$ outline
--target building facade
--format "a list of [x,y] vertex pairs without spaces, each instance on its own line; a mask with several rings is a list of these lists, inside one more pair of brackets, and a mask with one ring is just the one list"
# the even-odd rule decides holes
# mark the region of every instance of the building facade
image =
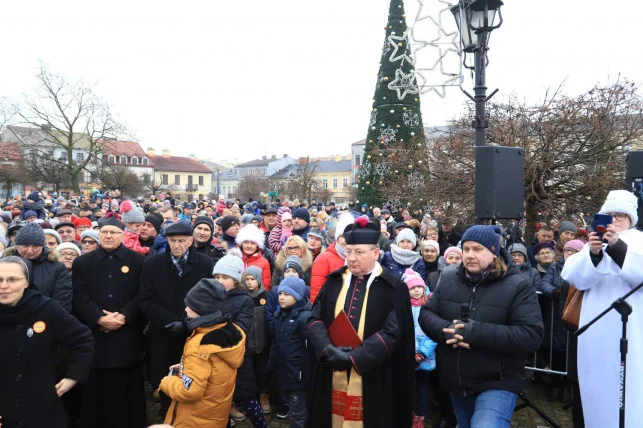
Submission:
[[198,160],[187,157],[171,156],[169,150],[163,150],[160,156],[157,155],[154,149],[148,148],[147,155],[154,165],[154,184],[159,187],[160,191],[170,192],[176,197],[183,200],[204,199],[211,192],[212,186],[212,170]]

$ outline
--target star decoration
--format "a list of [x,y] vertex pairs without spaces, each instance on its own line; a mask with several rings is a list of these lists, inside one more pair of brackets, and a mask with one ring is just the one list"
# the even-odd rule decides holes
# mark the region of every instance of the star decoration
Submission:
[[388,88],[392,90],[396,90],[398,99],[403,100],[407,94],[419,94],[419,90],[416,83],[416,77],[414,72],[410,72],[409,74],[405,74],[401,69],[397,69],[395,73],[395,78],[390,84],[389,82]]
[[[408,28],[402,36],[390,35],[388,38],[389,44],[393,47],[393,51],[389,57],[389,61],[391,62],[400,61],[398,60],[406,61],[412,65],[416,64],[415,63],[410,50],[409,37]],[[402,47],[398,46],[398,42],[402,44]],[[401,52],[397,53],[399,49]]]

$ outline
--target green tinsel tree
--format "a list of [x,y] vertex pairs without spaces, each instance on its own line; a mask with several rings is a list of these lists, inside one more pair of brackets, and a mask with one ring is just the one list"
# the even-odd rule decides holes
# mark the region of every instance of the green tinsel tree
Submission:
[[425,136],[420,107],[419,91],[416,80],[414,62],[407,32],[406,18],[402,0],[391,0],[389,11],[388,22],[385,28],[386,36],[384,42],[363,159],[359,177],[357,198],[360,203],[367,203],[371,206],[391,202],[396,205],[411,203],[415,206],[420,206],[425,183],[428,182],[428,158],[426,149]]

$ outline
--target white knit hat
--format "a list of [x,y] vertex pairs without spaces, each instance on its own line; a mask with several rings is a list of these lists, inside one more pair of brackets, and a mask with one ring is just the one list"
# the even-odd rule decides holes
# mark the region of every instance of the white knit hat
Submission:
[[244,270],[244,264],[242,260],[238,257],[233,255],[227,254],[220,259],[214,267],[212,274],[214,275],[219,274],[225,275],[232,278],[236,281],[240,283],[242,278],[242,274]]
[[236,243],[239,245],[246,241],[250,241],[256,243],[260,249],[264,249],[265,234],[254,225],[253,224],[249,224],[240,229],[236,238]]
[[408,240],[413,243],[414,248],[417,242],[417,238],[415,234],[412,229],[408,228],[405,228],[398,233],[396,239],[396,244],[399,244],[403,240]]
[[440,253],[440,249],[439,244],[437,241],[433,240],[425,240],[421,242],[421,245],[422,251],[425,249],[429,247],[433,247],[437,252],[438,254]]
[[334,235],[336,240],[339,236],[343,235],[345,229],[348,225],[353,224],[355,219],[352,215],[348,213],[345,213],[339,216],[335,230],[335,234]]
[[598,214],[621,213],[627,214],[630,217],[633,228],[638,222],[638,215],[637,211],[638,205],[636,196],[632,193],[626,190],[613,190],[609,192],[605,201]]
[[63,250],[67,249],[75,251],[79,257],[82,254],[80,248],[76,245],[72,243],[68,242],[64,243],[60,244],[56,247],[56,251],[59,253]]

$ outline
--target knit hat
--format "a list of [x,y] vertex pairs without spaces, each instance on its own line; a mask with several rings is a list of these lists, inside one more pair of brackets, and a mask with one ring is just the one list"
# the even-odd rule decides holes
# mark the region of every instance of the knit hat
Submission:
[[[405,228],[398,233],[396,237],[396,244],[399,244],[403,240],[407,240],[411,242],[412,242],[414,248],[417,243],[417,238],[415,234],[412,229],[408,228]],[[438,251],[439,253],[439,248]]]
[[[439,244],[437,241],[433,240],[425,240],[421,242],[422,248],[422,250],[426,249],[426,248],[431,246],[432,247],[436,250],[438,254],[440,253],[440,249]],[[409,229],[404,229],[407,230],[411,230]]]
[[307,209],[305,208],[296,208],[292,213],[292,217],[294,218],[298,218],[303,219],[306,223],[310,223],[310,215]]
[[564,246],[564,249],[571,248],[577,251],[581,251],[585,246],[587,244],[583,241],[578,239],[568,241]]
[[157,214],[152,214],[152,208],[154,208],[155,207],[150,207],[150,214],[148,214],[145,218],[145,222],[147,222],[153,225],[157,233],[160,233],[161,225],[162,227],[163,220],[162,216],[161,216]]
[[295,270],[298,274],[300,278],[304,278],[304,270],[303,265],[300,258],[296,256],[288,256],[284,264],[283,268],[283,272],[287,271],[286,270],[291,268]]
[[37,191],[33,191],[28,195],[27,199],[37,202],[41,200],[41,198],[38,192]]
[[246,276],[249,275],[253,276],[257,281],[260,288],[263,284],[262,283],[262,272],[263,272],[261,268],[257,266],[248,266],[245,270],[242,275],[242,280],[241,282],[244,287],[246,287],[245,280]]
[[121,218],[122,222],[127,223],[141,223],[145,222],[145,215],[136,205],[133,201],[123,201],[120,206],[120,210],[122,214]]
[[335,229],[335,239],[336,239],[343,234],[347,226],[353,223],[354,219],[352,215],[345,213],[340,216]]
[[555,247],[555,245],[553,241],[549,242],[547,241],[545,242],[541,242],[535,245],[534,248],[534,255],[538,254],[541,249],[547,248],[551,250],[552,251],[554,251]]
[[240,283],[241,281],[242,273],[244,270],[244,266],[243,262],[239,257],[229,254],[222,257],[215,265],[212,273],[213,275],[220,274],[233,278],[236,281]]
[[28,210],[24,212],[23,217],[25,219],[27,219],[31,217],[36,217],[38,216],[36,212],[37,211],[32,210]]
[[100,245],[99,234],[97,231],[92,229],[89,229],[82,232],[80,237],[82,242],[83,239],[87,237],[92,239],[96,241]]
[[241,229],[238,234],[236,238],[236,243],[239,245],[246,241],[251,241],[258,245],[260,249],[264,249],[265,234],[260,230],[253,224],[249,224]]
[[484,246],[495,255],[499,255],[500,245],[500,235],[501,231],[499,227],[490,225],[474,225],[465,232],[461,240],[463,245],[467,241],[474,241]]
[[410,268],[407,268],[403,274],[402,279],[406,284],[409,289],[420,286],[421,287],[425,287],[426,285],[424,281],[420,275],[416,272]]
[[193,231],[197,226],[201,225],[205,225],[210,228],[211,235],[215,234],[214,233],[214,222],[211,217],[207,216],[198,216],[195,221],[193,225]]
[[165,230],[165,237],[174,236],[193,236],[193,230],[191,224],[187,222],[183,221],[179,221],[169,225]]
[[613,190],[608,193],[608,195],[598,214],[621,213],[627,214],[630,218],[632,226],[633,228],[638,222],[638,202],[636,196],[631,192],[624,190]]
[[574,233],[574,234],[577,233],[577,227],[570,221],[566,220],[566,221],[561,222],[559,228],[559,232],[562,233],[568,231],[570,231]]
[[239,224],[239,220],[236,216],[230,215],[222,218],[221,223],[221,227],[223,232],[225,232],[231,227],[236,224]]
[[288,220],[292,220],[292,214],[289,212],[284,212],[281,217],[281,221]]
[[185,305],[201,316],[211,314],[217,312],[222,301],[226,299],[227,295],[227,292],[225,288],[219,281],[212,279],[202,279],[193,287],[188,292],[184,300]]
[[74,250],[77,254],[79,256],[82,254],[80,248],[75,244],[70,242],[66,242],[58,245],[55,250],[59,253],[63,250]]
[[252,221],[256,221],[260,223],[263,221],[263,217],[260,215],[255,215],[252,220]]
[[80,226],[84,226],[91,227],[91,221],[89,218],[85,217],[81,217],[74,219],[73,222],[75,228]]
[[36,223],[31,222],[25,225],[19,230],[16,236],[15,241],[15,245],[28,245],[45,246],[44,232],[42,228]]
[[304,297],[306,289],[306,285],[303,279],[292,276],[290,276],[283,279],[279,285],[278,289],[278,293],[285,292],[293,297],[297,301],[301,301]]
[[53,229],[44,229],[43,231],[45,235],[49,235],[54,237],[57,241],[58,245],[62,243],[62,240],[59,234]]
[[240,223],[247,225],[251,224],[252,221],[254,217],[254,214],[250,213],[246,213],[242,215],[240,219]]
[[511,253],[520,253],[527,259],[528,256],[526,247],[522,244],[520,243],[516,243],[511,245],[507,250]]
[[453,247],[448,247],[445,251],[443,257],[446,260],[451,253],[457,253],[462,258],[463,255],[461,249],[455,246],[451,246]]

